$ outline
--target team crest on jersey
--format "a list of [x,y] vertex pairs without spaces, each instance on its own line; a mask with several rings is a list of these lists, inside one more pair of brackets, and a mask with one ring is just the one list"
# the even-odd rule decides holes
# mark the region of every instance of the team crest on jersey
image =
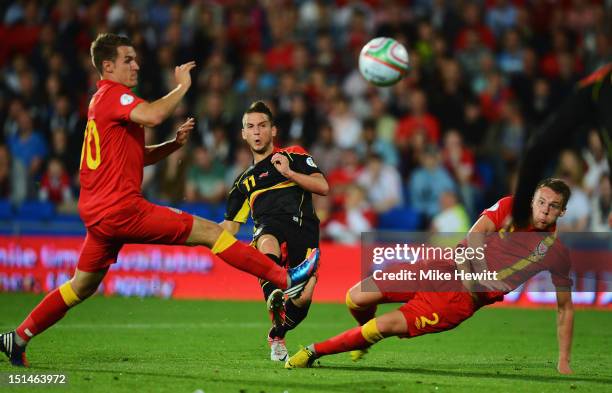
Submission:
[[120,98],[120,103],[125,106],[131,104],[134,100],[134,96],[133,96],[129,94],[123,94]]
[[306,159],[306,163],[310,166],[316,168],[317,166],[314,162],[312,158],[313,157],[309,157]]
[[258,179],[261,179],[269,176],[269,172],[268,171],[261,173],[258,177]]
[[543,239],[538,245],[536,249],[536,253],[537,255],[542,257],[543,256],[547,253],[549,247],[548,246]]

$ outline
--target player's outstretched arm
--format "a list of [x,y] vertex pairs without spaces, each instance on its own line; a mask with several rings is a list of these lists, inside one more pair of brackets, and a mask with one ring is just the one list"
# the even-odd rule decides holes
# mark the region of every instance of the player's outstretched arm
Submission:
[[163,159],[186,144],[188,140],[190,132],[194,129],[195,121],[193,118],[188,118],[184,123],[180,125],[176,132],[175,138],[169,141],[156,145],[145,146],[144,157],[144,164],[145,166],[154,164]]
[[570,366],[571,352],[571,348],[573,336],[573,326],[574,314],[570,288],[564,289],[557,288],[556,297],[557,295],[557,307],[558,311],[557,318],[557,333],[559,349],[559,355],[557,367],[560,374],[571,374],[572,372]]
[[241,224],[237,222],[225,220],[219,224],[221,227],[229,232],[233,235],[235,235],[239,230],[241,226]]
[[190,71],[195,67],[196,63],[192,61],[175,67],[175,78],[177,85],[174,89],[165,96],[151,103],[143,102],[135,107],[130,113],[130,119],[134,122],[147,127],[154,127],[160,124],[171,115],[178,104],[187,92],[191,85],[191,80]]
[[272,162],[277,170],[288,179],[294,182],[304,190],[324,196],[328,194],[329,190],[329,186],[327,181],[321,173],[313,173],[309,175],[297,172],[290,168],[289,161],[285,154],[277,153],[272,156]]

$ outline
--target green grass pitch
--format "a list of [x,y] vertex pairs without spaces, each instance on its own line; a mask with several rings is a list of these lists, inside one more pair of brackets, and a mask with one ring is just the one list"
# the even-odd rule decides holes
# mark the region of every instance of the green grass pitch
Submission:
[[[573,361],[574,376],[559,376],[555,369],[557,353],[554,310],[484,309],[452,331],[406,340],[390,338],[377,345],[363,361],[353,364],[346,354],[324,357],[314,369],[284,370],[282,364],[269,361],[269,353],[265,338],[269,326],[263,302],[224,302],[95,297],[74,309],[57,325],[31,342],[28,353],[33,368],[27,372],[68,374],[68,384],[60,387],[16,387],[0,386],[0,391],[18,392],[179,392],[192,393],[200,390],[207,393],[226,392],[244,393],[357,392],[612,392],[612,312],[576,310]],[[327,338],[354,325],[343,304],[314,304],[306,321],[286,338],[292,353],[300,345]],[[39,300],[40,296],[17,294],[0,294],[0,328],[6,330],[14,327]],[[3,358],[0,362],[0,373],[17,371]]]

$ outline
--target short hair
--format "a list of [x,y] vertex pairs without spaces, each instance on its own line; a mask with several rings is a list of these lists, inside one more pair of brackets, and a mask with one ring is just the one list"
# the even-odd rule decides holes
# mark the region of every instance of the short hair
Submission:
[[111,33],[100,33],[97,37],[91,44],[90,51],[92,62],[97,71],[102,75],[103,71],[102,63],[106,60],[115,61],[118,54],[117,48],[121,46],[133,46],[129,38],[128,37]]
[[552,189],[556,193],[561,195],[563,199],[562,209],[565,209],[569,200],[571,196],[571,190],[567,184],[561,179],[557,178],[546,178],[538,183],[535,190],[536,192],[540,189],[546,187]]
[[262,113],[266,115],[272,126],[273,124],[274,126],[274,121],[272,113],[269,107],[262,101],[254,101],[245,112],[243,118],[243,126],[244,128],[245,124],[246,115],[252,113]]

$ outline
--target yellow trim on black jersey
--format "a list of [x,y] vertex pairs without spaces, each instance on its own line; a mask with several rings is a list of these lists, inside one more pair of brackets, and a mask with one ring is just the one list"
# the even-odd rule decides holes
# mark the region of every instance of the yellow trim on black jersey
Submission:
[[246,223],[249,214],[250,208],[249,202],[248,199],[245,199],[243,204],[239,211],[237,213],[231,220],[232,221],[242,223]]
[[255,191],[249,196],[249,202],[251,209],[253,208],[253,204],[256,197],[260,195],[262,193],[270,190],[277,189],[292,187],[297,185],[295,182],[288,180],[281,183],[279,183],[273,186]]
[[[539,253],[537,249],[528,256],[528,257],[521,259],[509,267],[497,272],[497,279],[502,280],[506,278],[519,271],[524,269],[530,265],[538,262],[546,256],[548,250]],[[556,235],[552,234],[543,239],[538,245],[538,246],[543,243],[548,249],[554,243],[556,239]]]

